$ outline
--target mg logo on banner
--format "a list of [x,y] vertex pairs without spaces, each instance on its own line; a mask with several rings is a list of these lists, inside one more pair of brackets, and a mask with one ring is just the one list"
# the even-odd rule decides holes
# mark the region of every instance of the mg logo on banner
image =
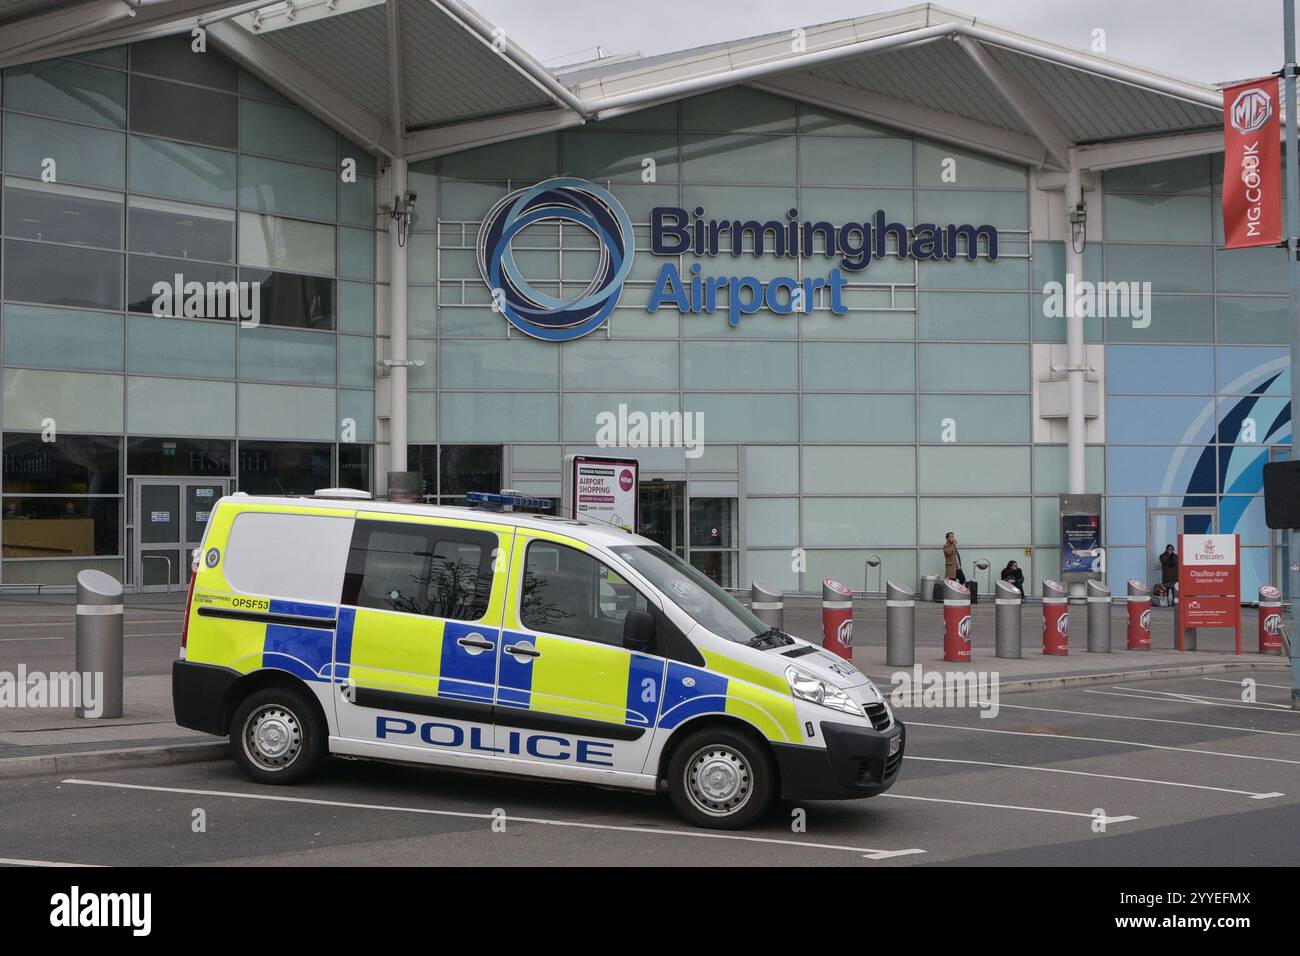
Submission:
[[1231,249],[1275,245],[1282,243],[1282,224],[1280,122],[1275,103],[1279,88],[1276,76],[1227,87],[1223,90],[1225,153],[1222,206],[1226,247]]

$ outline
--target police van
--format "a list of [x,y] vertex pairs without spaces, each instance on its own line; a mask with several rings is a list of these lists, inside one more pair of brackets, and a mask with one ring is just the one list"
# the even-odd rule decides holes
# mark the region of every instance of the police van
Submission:
[[539,514],[379,502],[329,490],[312,497],[225,497],[213,509],[194,569],[173,680],[175,719],[182,726],[229,737],[233,759],[251,780],[268,784],[297,783],[319,768],[328,755],[417,763],[667,793],[680,813],[695,825],[732,830],[756,821],[773,799],[841,799],[878,795],[895,783],[903,757],[905,730],[872,682],[847,661],[769,626],[682,558],[645,538],[597,524]]

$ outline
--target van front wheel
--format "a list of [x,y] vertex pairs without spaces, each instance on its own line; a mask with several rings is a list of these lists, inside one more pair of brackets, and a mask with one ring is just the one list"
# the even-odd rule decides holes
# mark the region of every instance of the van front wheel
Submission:
[[775,791],[775,772],[772,759],[765,748],[744,734],[725,729],[703,729],[687,737],[673,753],[668,772],[669,794],[678,812],[696,826],[720,829],[741,829],[756,821],[770,805]]
[[235,712],[230,729],[230,743],[234,760],[245,775],[256,782],[270,784],[291,784],[302,780],[319,768],[327,753],[327,735],[316,706],[303,692],[294,689],[275,687],[257,691],[244,700]]

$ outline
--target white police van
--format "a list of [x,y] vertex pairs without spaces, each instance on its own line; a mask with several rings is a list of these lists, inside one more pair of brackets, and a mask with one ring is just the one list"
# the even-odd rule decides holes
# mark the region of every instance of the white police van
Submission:
[[[756,820],[775,797],[797,800],[867,797],[889,789],[901,768],[905,732],[872,682],[847,661],[763,624],[748,609],[674,553],[640,536],[580,521],[513,512],[388,503],[325,491],[312,498],[230,496],[217,502],[196,560],[172,690],[177,724],[229,737],[234,760],[252,780],[271,784],[301,781],[331,754],[435,765],[666,792],[682,815],[701,827],[740,828]],[[532,499],[483,497],[519,506]]]

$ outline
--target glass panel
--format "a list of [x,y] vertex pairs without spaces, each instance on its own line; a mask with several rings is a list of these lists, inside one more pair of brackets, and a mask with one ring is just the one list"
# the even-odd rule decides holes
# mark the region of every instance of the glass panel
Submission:
[[1212,241],[1211,224],[1211,200],[1210,196],[1126,195],[1107,192],[1103,206],[1106,241],[1207,243]]
[[280,442],[239,441],[239,490],[255,495],[311,494],[317,489],[329,487],[332,483],[332,445]]
[[[684,347],[684,384],[686,388],[739,390],[750,389],[793,390],[799,387],[798,347],[795,343],[734,342],[689,342]],[[676,348],[669,353],[675,361]]]
[[129,431],[149,435],[183,434],[188,436],[225,437],[235,434],[235,384],[228,382],[159,378],[129,377],[127,384],[127,426]]
[[861,493],[866,489],[879,494],[914,494],[916,490],[916,450],[913,446],[887,447],[805,446],[803,450],[803,490],[805,494],[824,494]]
[[140,584],[144,587],[174,585],[179,584],[183,561],[183,552],[177,549],[159,548],[140,548],[141,576]]
[[[369,230],[339,227],[338,232],[338,275],[369,280],[375,278],[375,233]],[[418,257],[421,252],[420,245],[417,241],[411,249],[412,258]]]
[[248,213],[239,213],[239,260],[241,264],[278,269],[333,275],[335,271],[335,227],[272,216]]
[[963,443],[1028,443],[1031,439],[1031,395],[1013,395],[997,396],[955,395],[921,395],[918,400],[918,439],[923,442],[941,442],[951,440],[948,436],[955,431],[955,441]]
[[340,444],[338,449],[339,455],[339,487],[368,491],[372,490],[371,476],[372,444]]
[[1028,346],[925,344],[919,350],[921,389],[929,391],[1030,391],[1030,354]]
[[747,544],[751,546],[792,548],[799,543],[799,500],[795,498],[748,498],[746,506]]
[[131,70],[233,92],[239,88],[238,68],[232,61],[221,55],[195,55],[192,49],[190,35],[185,34],[138,42],[131,45]]
[[217,500],[224,495],[224,485],[213,485],[186,485],[185,490],[185,541],[196,544],[201,541],[211,515],[212,510]]
[[[691,182],[793,183],[796,179],[796,162],[795,139],[791,137],[732,135],[701,136],[688,134],[682,137],[682,179]],[[732,213],[714,209],[714,215],[720,218],[733,218]],[[758,214],[745,206],[748,215]]]
[[507,341],[446,341],[442,343],[442,375],[444,388],[482,388],[486,382],[507,382],[518,388],[555,388],[558,384],[560,347],[521,336]]
[[337,436],[341,442],[374,442],[374,392],[369,390],[339,389],[337,393],[338,408],[337,413]]
[[916,399],[914,395],[806,394],[803,399],[803,437],[805,441],[856,442],[913,442],[916,438]]
[[355,182],[345,182],[340,180],[338,184],[338,222],[370,228],[374,226],[376,219],[376,180],[367,176],[358,176]]
[[592,129],[566,131],[563,135],[563,166],[568,174],[603,183],[608,180],[640,181],[646,168],[643,164],[646,158],[653,160],[655,179],[660,182],[671,182],[677,180],[677,138],[674,132],[651,133],[611,132],[598,126]]
[[121,500],[117,498],[56,498],[6,497],[4,501],[3,544],[3,557],[53,558],[120,554],[120,522]]
[[955,531],[963,553],[963,563],[972,562],[977,552],[987,547],[1005,546],[1014,547],[1028,546],[1030,539],[1030,506],[1028,498],[984,498],[965,496],[949,498],[921,498],[918,502],[920,521],[920,538],[922,542],[933,542],[936,548],[941,547],[946,531]]
[[128,203],[128,248],[133,252],[221,262],[234,262],[235,213],[231,211],[132,196]]
[[[337,284],[338,308],[338,331],[363,333],[369,336],[375,333],[375,303],[374,286],[362,283],[341,281]],[[412,322],[411,334],[416,334],[416,323]]]
[[[239,434],[262,438],[301,439],[332,441],[336,436],[334,392],[330,389],[245,383],[238,386]],[[315,487],[328,487],[328,483]]]
[[4,295],[5,299],[59,305],[118,310],[122,308],[122,254],[116,253],[26,242],[5,241]]
[[335,175],[333,171],[255,157],[241,156],[239,205],[244,208],[295,217],[333,221],[336,217],[336,198]]
[[40,114],[76,122],[120,128],[125,127],[127,78],[124,73],[66,60],[52,60],[8,68],[4,72],[5,107],[23,112]]
[[[556,133],[548,133],[523,139],[480,147],[440,158],[441,170],[445,177],[474,180],[512,180],[518,184],[543,180],[557,174],[558,145]],[[448,212],[444,208],[444,219]],[[459,213],[452,218],[460,218]]]
[[134,475],[230,476],[232,445],[231,441],[209,441],[187,438],[175,439],[153,438],[127,438],[127,472]]
[[1030,296],[1023,293],[983,292],[979,293],[928,292],[918,295],[920,337],[928,339],[941,340],[1028,340]]
[[1217,300],[1218,318],[1218,337],[1221,342],[1256,343],[1286,343],[1290,336],[1290,319],[1287,299],[1258,296],[1242,297],[1218,296]]
[[844,389],[871,391],[912,391],[915,387],[915,349],[913,345],[887,343],[805,342],[802,347],[803,369],[803,386],[805,390]]
[[338,337],[339,385],[374,388],[376,364],[375,343],[374,338],[347,335]]
[[131,191],[228,206],[234,206],[236,199],[236,154],[229,152],[131,135],[129,139],[129,175]]
[[1213,348],[1177,346],[1108,346],[1106,350],[1107,393],[1176,393],[1188,391],[1188,383],[1202,383],[1206,391],[1210,390],[1210,382],[1214,381]]
[[492,588],[497,535],[483,531],[374,521],[358,521],[350,550],[344,587],[344,602],[360,606],[454,620],[475,621],[486,613]]
[[49,494],[53,493],[82,494],[116,494],[121,490],[120,477],[121,440],[117,438],[89,436],[61,435],[54,441],[45,441],[41,435],[6,433],[3,442],[3,489],[5,493]]
[[1151,282],[1153,293],[1211,292],[1213,277],[1213,265],[1210,246],[1138,245],[1134,244],[1107,243],[1105,249],[1107,281],[1126,281]]
[[331,167],[335,166],[337,147],[336,134],[325,125],[301,110],[264,102],[246,100],[242,102],[239,119],[240,144],[243,151]]
[[7,171],[39,180],[47,167],[46,159],[54,160],[57,179],[60,183],[89,185],[121,189],[125,178],[123,134],[36,118],[10,112],[4,115],[4,166]]
[[452,441],[492,440],[497,441],[556,441],[559,437],[558,396],[533,393],[496,392],[492,393],[443,393],[440,400],[441,436]]
[[795,130],[796,104],[790,99],[742,87],[736,87],[692,97],[681,102],[681,124],[683,129],[693,130],[768,132],[786,132]]
[[334,384],[336,359],[335,335],[317,332],[259,327],[239,329],[239,375],[241,379],[291,382],[305,384]]
[[123,385],[121,376],[89,373],[41,371],[7,368],[3,373],[4,387],[3,398],[4,424],[7,429],[39,430],[47,427],[46,419],[53,419],[60,430],[122,433],[122,419]]
[[440,448],[439,461],[439,492],[444,501],[449,496],[461,496],[470,491],[499,491],[502,486],[502,457],[503,451],[501,446],[463,446],[445,445]]
[[[854,186],[911,186],[913,178],[913,159],[912,142],[907,139],[841,136],[837,137],[801,137],[799,141],[799,179],[800,183]],[[839,221],[856,218],[863,222],[875,209],[841,209]]]
[[691,565],[720,586],[726,588],[737,588],[738,558],[736,551],[710,551],[692,551],[690,558]]
[[1209,156],[1196,156],[1183,159],[1170,160],[1118,168],[1104,171],[1103,176],[1105,192],[1140,192],[1169,194],[1192,193],[1209,193],[1211,180],[1211,165]]
[[[128,255],[127,309],[131,312],[192,318],[226,319],[251,313],[255,301],[250,290],[246,292],[235,287],[236,272],[234,268],[189,260],[169,259]],[[188,283],[202,283],[202,290],[188,288]],[[156,288],[166,289],[163,293],[154,292]]]
[[594,336],[564,345],[564,384],[566,388],[641,389],[655,390],[674,389],[678,386],[678,345],[674,342],[608,341]]
[[[640,484],[639,497],[639,513],[640,525],[638,533],[681,556],[685,555],[685,483],[678,481],[644,481]],[[517,461],[518,450],[514,453]],[[752,517],[749,525],[753,527]]]
[[992,448],[925,446],[918,449],[918,491],[922,494],[988,493],[993,494],[1021,493],[1028,494],[1030,490],[1030,449],[1026,447],[1004,447]]
[[[1025,189],[1028,185],[1028,173],[1024,167],[958,148],[949,144],[932,143],[918,140],[916,146],[916,180],[918,187],[961,188]],[[955,177],[952,183],[944,182],[945,169],[950,169]],[[950,159],[954,161],[950,166],[944,162]]]
[[334,327],[335,280],[328,278],[249,269],[240,269],[239,276],[242,281],[259,283],[260,289],[260,323],[268,325],[328,330]]
[[750,494],[797,493],[799,489],[799,449],[794,446],[773,446],[749,445],[744,448],[746,488]]
[[121,196],[68,186],[55,186],[6,177],[4,193],[4,231],[7,236],[53,242],[118,249],[122,247],[123,204]]
[[698,413],[703,416],[704,436],[707,441],[737,442],[758,441],[795,441],[798,435],[798,399],[797,395],[750,393],[715,394],[689,393],[682,397],[684,413]]
[[122,370],[122,317],[118,314],[75,311],[11,304],[4,306],[4,364],[114,371]]
[[[164,81],[135,74],[131,79],[129,125],[133,132],[233,149],[239,146],[238,127],[239,99],[233,95]],[[191,59],[208,59],[202,56]]]
[[690,505],[689,543],[691,548],[735,548],[738,544],[738,503],[736,498],[691,498]]
[[907,498],[835,498],[831,499],[805,498],[803,502],[803,544],[808,547],[827,546],[887,547],[912,546],[916,544],[916,500]]

